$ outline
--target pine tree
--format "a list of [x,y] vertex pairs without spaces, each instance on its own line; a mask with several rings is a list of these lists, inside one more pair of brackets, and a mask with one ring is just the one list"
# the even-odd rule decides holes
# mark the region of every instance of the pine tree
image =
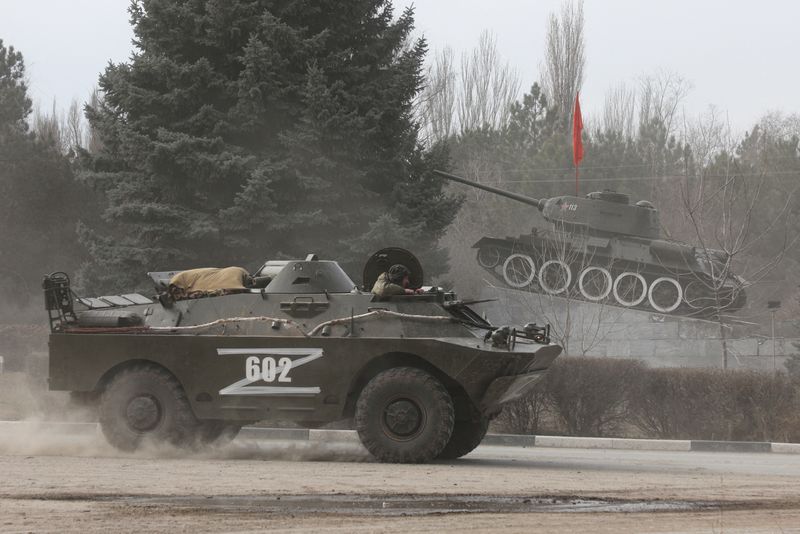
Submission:
[[341,261],[353,274],[376,246],[411,245],[431,271],[442,271],[445,263],[435,244],[458,209],[458,201],[445,196],[430,170],[446,165],[448,155],[441,149],[424,151],[417,142],[418,128],[412,117],[412,105],[422,83],[421,66],[427,49],[424,40],[410,41],[414,13],[408,9],[395,21],[389,0],[312,1],[308,0],[136,0],[130,9],[137,50],[128,63],[108,65],[99,82],[104,98],[99,107],[89,107],[86,114],[103,147],[98,153],[83,156],[83,179],[106,195],[103,227],[83,228],[82,235],[95,260],[85,274],[95,289],[116,289],[141,283],[143,271],[238,263],[252,268],[265,258],[299,257],[311,252]]
[[75,186],[69,162],[55,147],[36,138],[29,128],[27,121],[32,109],[32,102],[28,96],[23,55],[11,46],[6,47],[0,39],[0,311],[19,321],[19,312],[37,292],[42,275],[51,271],[76,268],[82,252],[77,249],[75,230],[78,213],[79,192]]

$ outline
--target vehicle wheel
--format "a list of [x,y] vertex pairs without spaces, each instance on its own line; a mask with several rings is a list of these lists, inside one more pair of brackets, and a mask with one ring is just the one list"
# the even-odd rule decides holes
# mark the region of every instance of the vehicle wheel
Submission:
[[200,426],[192,411],[190,404],[181,385],[171,374],[160,368],[143,366],[127,369],[116,375],[108,385],[101,397],[99,419],[102,432],[111,445],[123,451],[134,451],[146,441],[171,444],[184,447],[194,445]]
[[202,421],[198,431],[199,445],[211,445],[219,447],[226,445],[233,441],[237,436],[241,430],[241,426],[236,424],[232,424],[222,421]]
[[505,259],[503,264],[502,271],[505,282],[511,287],[519,289],[529,286],[535,280],[537,271],[533,260],[530,256],[522,254],[512,254]]
[[356,407],[355,425],[361,441],[371,454],[382,462],[411,463],[421,463],[430,461],[437,457],[448,443],[454,426],[454,409],[452,399],[444,387],[435,377],[420,369],[409,367],[398,367],[381,372],[370,381],[361,392]]
[[454,459],[459,458],[473,451],[481,442],[487,433],[489,422],[487,418],[482,418],[478,421],[468,420],[456,420],[451,437],[446,446],[438,456],[441,459]]
[[487,269],[492,269],[501,263],[502,257],[500,250],[495,247],[487,247],[485,248],[479,248],[477,254],[477,262],[483,267]]

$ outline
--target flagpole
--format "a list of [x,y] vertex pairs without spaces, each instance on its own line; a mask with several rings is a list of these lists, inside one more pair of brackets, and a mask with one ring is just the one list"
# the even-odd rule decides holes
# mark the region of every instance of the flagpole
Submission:
[[573,154],[573,162],[575,166],[575,192],[576,196],[579,196],[579,166],[583,158],[583,145],[581,137],[581,133],[583,128],[583,123],[580,109],[579,98],[579,93],[576,93],[573,113],[572,126]]

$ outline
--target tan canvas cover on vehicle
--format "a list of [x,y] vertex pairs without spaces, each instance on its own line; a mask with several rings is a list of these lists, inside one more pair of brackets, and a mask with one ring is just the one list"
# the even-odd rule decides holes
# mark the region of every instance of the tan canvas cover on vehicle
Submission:
[[250,275],[246,270],[240,267],[228,267],[224,268],[200,268],[183,271],[170,278],[169,291],[175,299],[188,298],[194,298],[200,296],[240,291],[245,289],[249,286]]

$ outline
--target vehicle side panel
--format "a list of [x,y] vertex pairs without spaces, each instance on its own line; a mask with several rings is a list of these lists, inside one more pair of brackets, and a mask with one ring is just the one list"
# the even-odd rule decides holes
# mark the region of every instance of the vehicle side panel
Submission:
[[[374,358],[396,352],[398,340],[389,338],[357,338],[206,335],[100,334],[55,333],[50,336],[50,388],[54,390],[92,391],[101,386],[104,376],[116,367],[137,360],[153,362],[169,370],[183,385],[198,418],[238,420],[287,419],[325,422],[341,419],[352,379]],[[420,357],[459,383],[478,405],[491,380],[500,376],[547,368],[560,351],[557,346],[540,347],[535,358],[533,352],[520,354],[492,349],[474,338],[455,343],[453,339],[405,338],[402,352]],[[289,358],[293,363],[284,374],[278,366],[282,358]],[[247,380],[248,368],[251,378],[256,371],[261,379],[251,382]],[[271,368],[266,381],[262,372],[265,367]]]

